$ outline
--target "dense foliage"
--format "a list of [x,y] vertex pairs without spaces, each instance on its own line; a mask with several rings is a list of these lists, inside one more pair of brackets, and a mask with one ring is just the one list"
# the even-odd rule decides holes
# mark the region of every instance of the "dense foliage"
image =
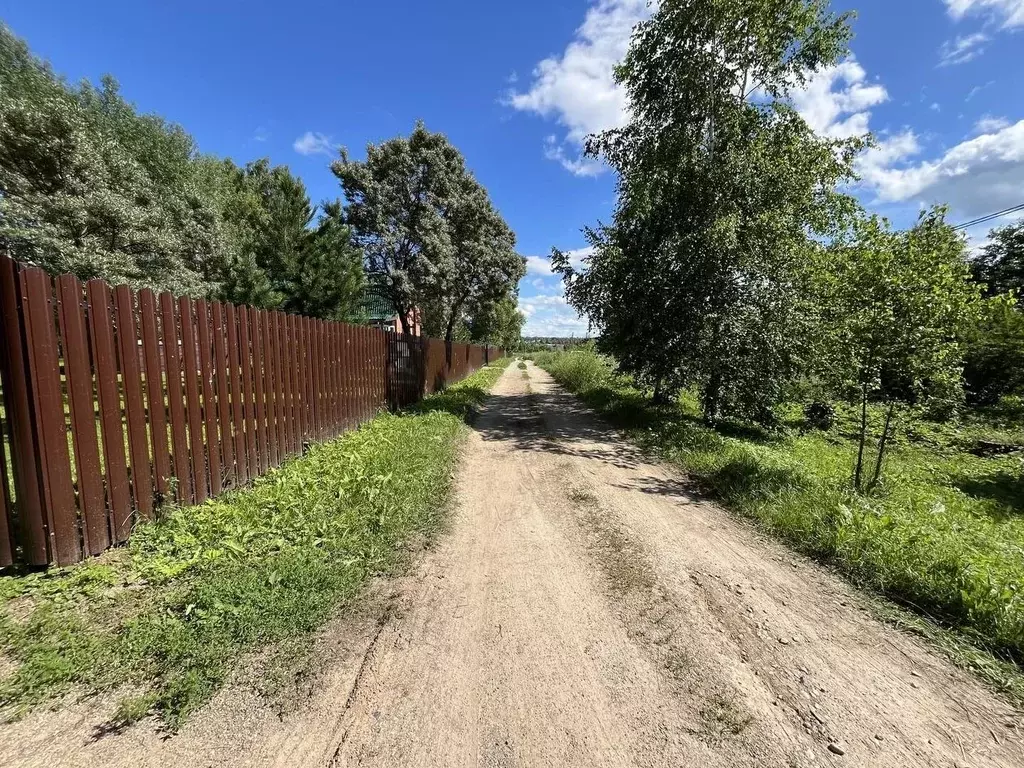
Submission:
[[[857,221],[850,235],[838,238],[826,251],[827,257],[818,267],[811,296],[817,309],[815,353],[811,368],[834,393],[860,403],[859,448],[854,471],[854,484],[858,489],[878,485],[886,448],[900,407],[913,406],[926,401],[934,411],[943,401],[951,409],[960,401],[962,356],[958,341],[969,327],[978,291],[969,281],[964,242],[943,220],[941,210],[923,214],[916,227],[906,232],[894,232],[875,216]],[[870,480],[865,481],[865,445],[868,429],[868,407],[871,402],[884,403],[886,415]]]
[[985,285],[985,294],[989,297],[1007,294],[1012,292],[1019,296],[1024,294],[1024,221],[1019,221],[1013,224],[993,230],[990,234],[989,240],[973,264],[973,272],[976,280]]
[[[797,390],[813,395],[812,411],[828,414],[833,401],[857,404],[859,449],[851,474],[854,486],[868,491],[880,482],[888,443],[900,418],[947,418],[965,403],[995,404],[1002,396],[1023,394],[1019,362],[1024,359],[1024,325],[1014,295],[1024,280],[1024,225],[998,229],[973,265],[964,238],[945,221],[943,207],[925,212],[913,228],[897,233],[886,221],[867,215],[847,192],[857,153],[872,142],[869,136],[835,140],[817,135],[792,106],[790,95],[814,74],[844,58],[851,33],[848,15],[833,15],[823,0],[666,0],[635,30],[627,56],[615,75],[629,96],[631,118],[625,126],[589,138],[588,152],[606,160],[618,174],[618,199],[612,223],[584,230],[593,251],[580,270],[556,250],[552,261],[563,276],[569,303],[589,319],[599,335],[598,347],[666,403],[683,387],[697,393],[706,422],[739,417],[770,426],[779,422],[779,406]],[[881,429],[873,430],[866,415],[877,402],[884,405]]]
[[[553,261],[565,276],[569,303],[590,317],[601,336],[601,348],[615,355],[625,369],[654,384],[698,386],[707,419],[737,411],[763,418],[799,364],[809,327],[802,290],[805,265],[854,210],[853,201],[835,189],[852,175],[852,157],[862,143],[859,139],[837,141],[817,137],[790,104],[787,95],[806,80],[808,73],[835,63],[845,54],[850,33],[845,17],[830,16],[817,2],[765,2],[761,0],[716,0],[701,3],[665,0],[649,20],[637,26],[628,55],[615,74],[629,96],[632,118],[627,126],[592,137],[588,151],[605,158],[618,174],[618,201],[612,225],[587,232],[595,252],[582,275],[557,251]],[[658,312],[637,312],[637,307],[657,308]]]
[[325,204],[318,217],[301,181],[283,167],[272,167],[265,158],[239,169],[233,162],[200,155],[190,134],[155,115],[141,115],[120,94],[115,79],[105,76],[99,86],[67,84],[4,27],[0,26],[0,247],[14,257],[57,273],[71,272],[84,279],[98,278],[184,294],[213,297],[325,317],[354,317],[362,290],[361,252],[353,246],[338,203]]
[[493,206],[485,189],[469,172],[459,151],[442,134],[429,132],[421,122],[410,135],[367,147],[366,160],[353,160],[345,149],[331,166],[345,193],[345,218],[353,230],[355,241],[363,249],[367,273],[392,305],[406,333],[410,332],[410,315],[416,307],[429,314],[426,326],[437,329],[448,341],[455,340],[458,327],[470,317],[486,314],[496,302],[513,295],[519,281],[525,274],[525,260],[515,252],[515,235]]

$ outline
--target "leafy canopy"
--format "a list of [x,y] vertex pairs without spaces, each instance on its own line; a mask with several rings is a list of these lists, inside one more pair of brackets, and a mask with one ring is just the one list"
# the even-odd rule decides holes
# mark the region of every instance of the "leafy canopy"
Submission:
[[14,257],[51,271],[198,296],[207,296],[325,317],[352,317],[362,290],[361,254],[351,243],[337,203],[324,205],[318,220],[301,181],[284,168],[260,159],[241,169],[229,161],[199,154],[190,134],[156,115],[142,115],[120,95],[116,80],[105,76],[99,85],[69,86],[5,27],[0,24],[0,246]]
[[628,92],[632,118],[625,127],[591,137],[587,150],[606,159],[618,173],[618,203],[612,225],[587,232],[596,252],[581,275],[556,251],[553,260],[565,278],[569,303],[590,317],[601,334],[601,350],[614,354],[628,371],[651,383],[692,384],[700,388],[706,418],[728,411],[764,417],[798,364],[807,327],[800,294],[804,267],[823,237],[834,235],[857,206],[835,188],[852,176],[851,163],[863,140],[834,141],[816,136],[788,102],[788,93],[814,71],[840,60],[850,36],[847,17],[828,14],[824,3],[801,0],[665,0],[649,20],[640,24],[616,77]]
[[346,201],[344,212],[358,246],[363,250],[367,273],[400,318],[405,332],[410,332],[409,315],[415,308],[428,309],[436,316],[433,324],[444,329],[450,340],[467,310],[479,311],[512,292],[525,271],[524,260],[515,251],[515,236],[491,203],[485,189],[472,177],[461,154],[443,134],[430,132],[420,122],[408,137],[398,137],[377,145],[368,145],[365,161],[352,160],[346,149],[331,166],[342,187]]

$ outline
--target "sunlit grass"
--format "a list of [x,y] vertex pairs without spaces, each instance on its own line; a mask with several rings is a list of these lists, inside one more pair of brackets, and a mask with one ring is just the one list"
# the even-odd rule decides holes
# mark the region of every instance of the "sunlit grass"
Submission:
[[715,430],[700,421],[696,402],[685,393],[674,406],[658,406],[628,378],[615,373],[610,361],[586,351],[535,355],[535,361],[646,449],[685,468],[697,487],[719,499],[726,507],[751,518],[799,550],[832,564],[858,585],[872,589],[956,632],[960,638],[1008,663],[987,666],[1000,671],[987,676],[1024,702],[1024,681],[1018,669],[1024,658],[1024,480],[1020,455],[978,457],[967,450],[983,437],[1024,444],[1020,425],[994,422],[975,414],[956,424],[935,425],[924,422],[905,425],[887,462],[883,483],[872,496],[853,493],[850,480],[854,461],[854,413],[841,411],[836,425],[827,432],[801,429],[790,412],[787,427],[773,433],[745,424],[723,423]]
[[158,522],[138,526],[126,548],[71,568],[0,577],[0,651],[15,670],[0,681],[0,703],[11,716],[68,691],[89,694],[130,684],[137,690],[123,704],[120,717],[128,721],[154,710],[174,729],[222,685],[237,659],[246,652],[307,636],[356,595],[369,576],[390,572],[401,562],[410,540],[432,533],[443,520],[447,494],[466,415],[482,402],[507,361],[501,361],[400,415],[382,414],[357,431],[315,447],[244,488],[195,507],[174,510]]

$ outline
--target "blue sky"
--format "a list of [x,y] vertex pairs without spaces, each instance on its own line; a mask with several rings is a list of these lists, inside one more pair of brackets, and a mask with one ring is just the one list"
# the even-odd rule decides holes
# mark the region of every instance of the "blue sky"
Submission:
[[[584,245],[579,228],[609,217],[614,201],[613,178],[601,165],[580,160],[580,144],[586,133],[614,126],[627,117],[627,104],[611,82],[611,67],[624,52],[632,25],[650,11],[645,0],[520,0],[514,4],[458,0],[304,3],[118,0],[35,2],[0,0],[0,17],[70,80],[115,74],[127,99],[181,124],[195,136],[202,150],[244,161],[264,156],[288,165],[304,179],[314,200],[338,196],[338,185],[326,166],[340,144],[359,154],[363,146],[409,131],[417,118],[452,138],[518,235],[520,251],[529,258],[530,273],[521,285],[521,306],[528,316],[526,334],[582,335],[587,327],[564,303],[559,285],[546,266],[551,246],[575,251]],[[855,191],[865,204],[903,225],[911,222],[922,203],[949,202],[953,221],[962,221],[1024,202],[1024,0],[841,0],[835,9],[857,9],[852,58],[816,78],[794,101],[816,131],[836,136],[873,130],[880,144],[859,162],[863,180]],[[982,242],[987,227],[970,232],[973,244]]]

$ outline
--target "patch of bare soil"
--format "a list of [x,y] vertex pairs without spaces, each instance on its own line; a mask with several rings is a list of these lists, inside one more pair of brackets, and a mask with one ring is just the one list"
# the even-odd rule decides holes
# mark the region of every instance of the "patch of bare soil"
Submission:
[[354,766],[1024,766],[1021,714],[912,639],[871,619],[857,594],[833,576],[761,537],[713,505],[691,497],[671,469],[650,464],[531,364],[526,377],[510,366],[475,423],[458,481],[453,529],[406,577],[378,586],[360,610],[325,630],[313,664],[283,700],[240,685],[228,688],[178,735],[167,739],[149,722],[101,739],[93,729],[104,720],[104,705],[96,702],[35,714],[0,731],[0,753],[9,765]]

